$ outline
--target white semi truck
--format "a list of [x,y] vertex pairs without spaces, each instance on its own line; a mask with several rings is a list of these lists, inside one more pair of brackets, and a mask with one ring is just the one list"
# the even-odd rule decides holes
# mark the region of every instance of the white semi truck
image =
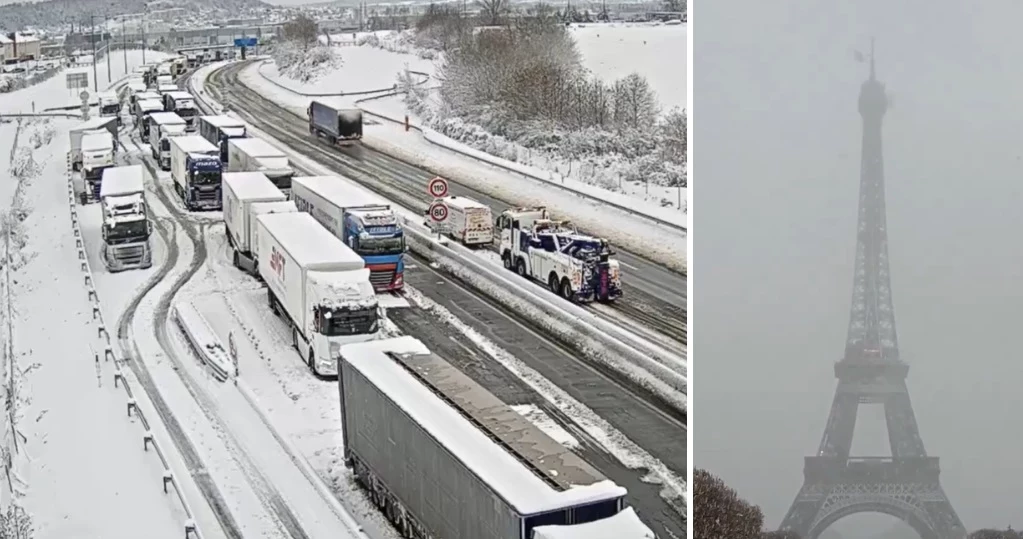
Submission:
[[170,170],[170,137],[183,135],[186,131],[186,122],[174,112],[154,112],[149,115],[148,122],[148,140],[153,158],[158,161],[161,170]]
[[115,163],[115,141],[113,136],[108,132],[104,130],[84,134],[81,139],[82,173],[86,193],[91,196],[93,200],[99,199],[104,170],[113,167]]
[[267,285],[269,308],[290,325],[294,347],[315,375],[336,375],[341,345],[376,339],[379,327],[378,303],[362,259],[326,230],[306,212],[262,214],[257,218],[258,272]]
[[195,98],[189,93],[184,91],[172,91],[163,94],[164,111],[169,112],[173,112],[185,120],[188,132],[195,132],[198,128],[197,119],[199,112],[195,102]]
[[171,173],[176,191],[181,198],[186,209],[190,211],[199,210],[220,210],[222,206],[222,167],[218,149],[203,138],[196,135],[185,135],[170,138],[171,156]]
[[106,117],[98,117],[84,122],[75,127],[70,130],[70,141],[72,170],[77,171],[81,170],[82,160],[82,138],[87,134],[102,131],[106,131],[112,136],[116,136],[117,132],[116,118]]
[[500,252],[504,267],[517,272],[520,276],[536,280],[547,285],[551,291],[571,301],[584,303],[594,301],[610,302],[618,299],[622,296],[621,276],[619,262],[610,257],[614,254],[606,240],[580,234],[569,222],[550,220],[546,208],[515,208],[504,211],[497,221],[497,227],[500,231]]
[[199,134],[208,141],[220,148],[222,162],[229,167],[228,140],[235,138],[243,138],[247,136],[247,132],[245,123],[238,119],[225,115],[199,116]]
[[116,118],[118,125],[123,124],[120,116],[121,110],[121,101],[116,91],[101,92],[98,96],[99,117],[111,117]]
[[[257,215],[252,212],[253,205],[263,203],[287,202],[287,198],[264,174],[257,172],[228,172],[223,175],[223,214],[228,242],[233,250],[233,262],[236,267],[256,276],[256,259],[253,255],[253,225]],[[291,203],[290,208],[298,209]]]
[[254,172],[263,172],[285,195],[290,195],[292,179],[295,173],[288,160],[287,156],[280,150],[263,140],[256,138],[233,138],[227,140],[228,155],[227,170],[231,172],[249,171]]
[[134,115],[134,124],[138,129],[140,138],[144,143],[150,139],[148,134],[149,124],[148,119],[151,114],[163,111],[162,101],[151,99],[140,99],[136,101]]
[[149,220],[144,195],[144,172],[141,164],[109,168],[104,171],[100,194],[103,218],[102,229],[103,242],[101,257],[110,273],[132,269],[145,269],[152,266],[152,252],[150,240],[152,226]]

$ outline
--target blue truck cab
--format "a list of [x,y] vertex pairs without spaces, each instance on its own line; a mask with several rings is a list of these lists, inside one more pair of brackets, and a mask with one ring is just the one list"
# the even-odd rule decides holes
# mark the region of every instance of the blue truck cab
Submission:
[[370,281],[376,291],[398,291],[403,288],[404,256],[406,249],[404,231],[394,212],[387,206],[372,205],[374,206],[347,207],[343,209],[343,241],[364,259],[366,266],[370,271]]

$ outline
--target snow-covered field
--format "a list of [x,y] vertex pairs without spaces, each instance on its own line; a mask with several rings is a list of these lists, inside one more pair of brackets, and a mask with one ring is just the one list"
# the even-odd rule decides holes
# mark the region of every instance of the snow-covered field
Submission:
[[[161,492],[163,468],[153,453],[141,450],[144,429],[136,418],[125,417],[127,398],[122,390],[113,387],[113,364],[94,357],[103,350],[81,270],[68,205],[65,155],[70,145],[65,131],[74,124],[73,119],[27,122],[18,137],[18,146],[31,149],[36,167],[18,183],[5,166],[1,173],[5,213],[12,199],[8,186],[17,186],[20,192],[13,196],[13,206],[24,216],[23,235],[12,233],[14,334],[13,348],[21,378],[18,417],[21,449],[28,458],[16,465],[25,507],[33,519],[36,539],[66,537],[180,537],[186,516],[176,499]],[[0,149],[6,155],[13,141],[8,123],[0,131]]]
[[[47,108],[77,105],[81,104],[80,89],[71,90],[67,89],[66,73],[84,73],[88,76],[90,100],[95,102],[94,89],[93,65],[71,67],[42,83],[7,94],[0,94],[0,116],[4,113],[26,113],[39,112]],[[95,65],[97,86],[101,92],[121,79],[136,67],[143,65],[141,50],[129,50],[126,55],[120,51],[115,51],[110,58],[109,78],[106,58],[101,58],[99,64]],[[166,53],[151,50],[145,52],[146,63],[157,61],[167,57]]]
[[664,25],[613,23],[602,24],[573,25],[571,30],[583,59],[584,66],[597,76],[605,80],[614,80],[636,72],[647,78],[665,109],[673,107],[685,108],[687,96],[687,25]]
[[434,61],[425,60],[412,55],[393,52],[366,46],[336,46],[331,48],[341,59],[342,65],[336,69],[326,70],[316,79],[305,83],[283,76],[279,73],[276,65],[271,63],[259,69],[264,76],[294,91],[307,94],[352,93],[389,89],[395,85],[397,75],[405,69],[432,74],[434,70]]

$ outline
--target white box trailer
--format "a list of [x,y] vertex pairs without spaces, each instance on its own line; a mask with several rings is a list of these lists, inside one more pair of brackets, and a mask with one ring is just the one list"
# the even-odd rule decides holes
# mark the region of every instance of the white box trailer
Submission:
[[295,213],[299,211],[296,205],[293,201],[286,201],[282,202],[258,202],[252,203],[249,207],[249,213],[248,220],[251,256],[253,260],[253,271],[257,278],[261,278],[258,274],[259,244],[257,240],[258,234],[258,217],[265,214],[284,213]]
[[233,262],[235,266],[251,274],[255,274],[256,264],[252,252],[252,231],[254,227],[249,222],[255,218],[250,210],[254,203],[287,202],[287,197],[260,172],[229,172],[223,174],[223,214],[228,242],[233,250]]
[[632,507],[628,507],[616,515],[603,520],[581,524],[571,525],[547,525],[534,528],[533,539],[656,539],[655,534],[639,518]]
[[316,375],[334,375],[337,371],[337,361],[341,345],[373,339],[378,332],[378,303],[362,259],[321,226],[309,215],[303,212],[266,214],[257,216],[258,272],[267,285],[269,309],[289,323],[294,347]]
[[490,207],[469,198],[457,196],[449,196],[439,200],[443,202],[448,210],[447,220],[439,223],[430,218],[428,209],[426,219],[426,226],[436,232],[446,234],[467,246],[474,246],[485,245],[493,243],[493,219]]
[[117,123],[115,118],[107,117],[98,117],[83,122],[69,131],[70,141],[70,146],[72,154],[72,169],[76,171],[80,170],[82,161],[81,146],[83,136],[87,133],[102,131],[108,131],[112,137],[117,135]]
[[147,121],[148,141],[150,145],[152,155],[162,170],[170,170],[170,148],[169,137],[177,136],[185,133],[186,125],[185,121],[174,112],[151,112]]
[[290,195],[292,179],[295,173],[288,160],[287,155],[272,145],[261,139],[249,137],[228,139],[227,144],[228,152],[227,171],[232,172],[250,171],[263,173],[285,194]]
[[92,195],[93,199],[99,199],[101,186],[104,170],[113,167],[115,163],[115,140],[109,132],[104,130],[85,133],[81,139],[82,173],[87,192]]
[[550,523],[583,525],[611,519],[625,509],[626,489],[614,483],[572,451],[556,441],[443,358],[429,352],[423,344],[408,336],[342,347],[339,378],[341,425],[345,465],[352,469],[361,484],[382,502],[381,510],[399,528],[414,530],[416,536],[452,539],[534,539],[533,530]]

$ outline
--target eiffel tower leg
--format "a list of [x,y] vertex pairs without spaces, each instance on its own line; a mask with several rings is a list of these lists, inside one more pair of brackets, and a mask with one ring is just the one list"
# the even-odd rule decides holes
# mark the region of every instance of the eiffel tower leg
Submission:
[[806,539],[827,495],[827,489],[819,485],[813,485],[804,483],[783,520],[780,527],[780,531],[793,531],[801,538]]

